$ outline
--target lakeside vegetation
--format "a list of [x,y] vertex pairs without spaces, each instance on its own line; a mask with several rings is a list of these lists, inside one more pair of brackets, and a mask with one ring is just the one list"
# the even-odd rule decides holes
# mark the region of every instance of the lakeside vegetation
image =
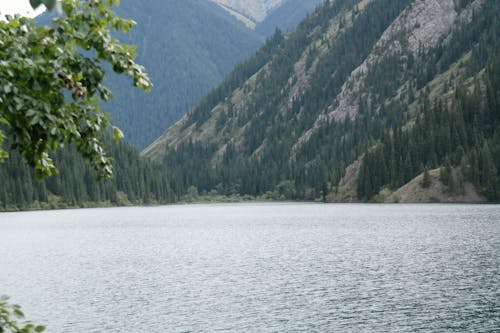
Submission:
[[114,178],[98,180],[98,173],[81,158],[72,147],[60,151],[54,157],[55,164],[59,166],[59,174],[42,180],[37,180],[33,170],[23,162],[22,158],[18,153],[10,152],[10,159],[0,165],[0,178],[2,182],[0,189],[0,210],[52,209],[65,208],[78,208],[112,206],[163,204],[174,202],[178,199],[171,186],[172,179],[163,167],[146,159],[141,158],[134,148],[123,142],[116,143],[109,137],[104,140],[107,151],[112,159],[114,167]]

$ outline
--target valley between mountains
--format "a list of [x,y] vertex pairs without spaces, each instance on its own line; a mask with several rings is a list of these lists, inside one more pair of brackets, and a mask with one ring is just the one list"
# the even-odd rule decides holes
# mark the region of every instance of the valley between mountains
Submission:
[[296,0],[245,1],[241,0],[167,1],[151,0],[136,2],[124,0],[117,10],[120,15],[132,18],[138,23],[133,33],[122,37],[137,47],[138,62],[146,66],[154,84],[152,93],[131,92],[130,84],[111,76],[107,84],[114,92],[114,102],[102,106],[125,134],[125,140],[118,144],[106,138],[109,155],[114,159],[116,173],[112,180],[97,183],[95,172],[69,147],[53,157],[61,173],[39,183],[20,156],[13,152],[7,162],[0,165],[0,209],[7,210],[124,205],[161,204],[184,201],[298,200],[336,202],[498,202],[500,198],[500,25],[500,3],[495,0],[334,0],[318,1]]

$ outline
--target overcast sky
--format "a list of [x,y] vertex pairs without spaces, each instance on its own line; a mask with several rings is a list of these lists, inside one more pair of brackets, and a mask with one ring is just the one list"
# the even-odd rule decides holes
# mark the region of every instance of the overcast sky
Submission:
[[[30,3],[29,5],[29,0],[0,0],[0,12],[2,17],[7,14],[13,14],[18,13],[23,15],[34,16],[35,14],[31,8]],[[38,9],[38,13],[42,11],[44,7],[42,6]]]

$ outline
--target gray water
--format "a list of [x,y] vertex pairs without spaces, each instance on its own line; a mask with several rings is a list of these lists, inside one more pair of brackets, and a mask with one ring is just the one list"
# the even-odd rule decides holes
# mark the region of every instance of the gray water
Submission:
[[195,205],[140,208],[121,208],[0,214],[0,294],[12,295],[12,301],[21,304],[29,319],[48,326],[47,332],[89,333],[94,332],[356,332],[500,332],[500,205],[341,205],[307,204],[237,204],[232,205]]

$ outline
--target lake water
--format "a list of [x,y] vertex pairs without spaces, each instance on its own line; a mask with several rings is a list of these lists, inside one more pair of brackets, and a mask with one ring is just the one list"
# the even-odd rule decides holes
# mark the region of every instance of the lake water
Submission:
[[12,295],[12,301],[21,304],[28,318],[39,324],[47,324],[49,333],[134,332],[392,332],[500,332],[500,205],[340,205],[318,204],[236,204],[231,205],[187,205],[159,207],[75,210],[0,214],[0,294]]

